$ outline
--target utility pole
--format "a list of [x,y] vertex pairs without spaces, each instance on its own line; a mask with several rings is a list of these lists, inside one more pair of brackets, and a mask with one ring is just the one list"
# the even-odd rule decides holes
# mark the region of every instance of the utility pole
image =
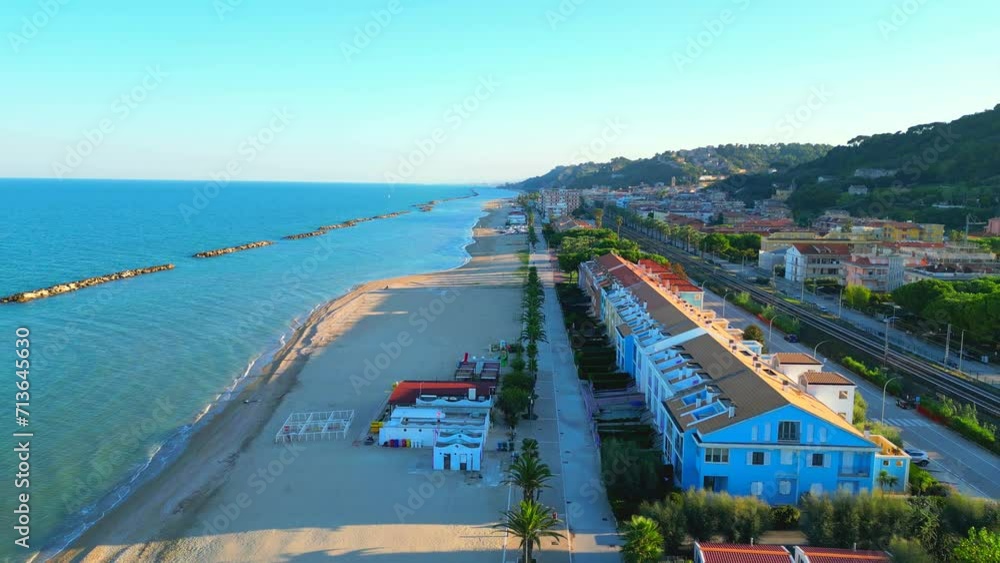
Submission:
[[951,325],[950,322],[947,326],[946,343],[945,347],[944,360],[945,365],[947,366],[949,354],[950,346]]
[[839,303],[838,308],[838,318],[839,320],[842,316],[843,296],[844,289],[843,286],[840,291]]
[[960,349],[958,363],[958,368],[959,372],[962,372],[962,367],[964,356],[964,336],[965,330],[963,329],[961,333],[960,344]]

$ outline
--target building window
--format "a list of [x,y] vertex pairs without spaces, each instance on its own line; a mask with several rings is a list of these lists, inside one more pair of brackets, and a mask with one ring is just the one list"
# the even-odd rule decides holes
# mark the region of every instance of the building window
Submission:
[[882,466],[889,466],[889,460],[883,460],[882,464],[884,465]]
[[765,452],[752,452],[751,459],[751,465],[765,465]]
[[811,467],[820,467],[824,466],[824,462],[825,454],[821,453],[814,453],[811,457]]
[[763,490],[763,482],[758,481],[751,483],[750,491],[752,495],[758,496],[762,494]]
[[787,495],[791,494],[791,480],[779,480],[779,493],[782,495]]
[[729,452],[728,448],[706,448],[705,453],[705,461],[709,463],[720,463],[724,464],[729,462]]
[[800,442],[800,423],[792,421],[781,421],[778,426],[778,442]]
[[839,399],[843,399],[841,400],[848,399],[849,394],[847,390],[843,390],[839,392]]
[[904,463],[904,461],[902,460],[897,460],[896,462],[896,466],[899,467],[903,467]]

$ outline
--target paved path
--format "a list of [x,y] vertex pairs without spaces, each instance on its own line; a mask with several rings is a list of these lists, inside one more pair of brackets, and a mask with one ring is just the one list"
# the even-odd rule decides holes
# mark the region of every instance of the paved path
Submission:
[[[581,385],[573,361],[573,357],[554,287],[554,277],[557,273],[544,247],[540,245],[531,256],[531,264],[536,266],[545,287],[544,309],[548,342],[539,343],[539,373],[536,391],[538,398],[535,404],[536,421],[522,421],[518,428],[518,442],[525,437],[533,437],[539,441],[541,457],[557,475],[550,488],[542,492],[541,501],[559,511],[559,517],[568,525],[567,539],[554,545],[548,540],[543,541],[542,549],[534,554],[539,563],[559,562],[582,563],[621,563],[621,558],[617,547],[618,537],[615,521],[601,481],[599,455],[590,433],[589,420],[582,397]],[[518,554],[516,540],[509,539],[507,561],[516,561]],[[518,500],[516,490],[512,502]]]
[[[934,474],[941,481],[955,484],[965,494],[995,499],[1000,498],[1000,456],[994,455],[949,429],[935,423],[912,410],[904,410],[895,406],[895,398],[887,395],[885,410],[885,422],[900,428],[905,445],[927,451],[932,461],[926,469]],[[823,369],[840,373],[855,383],[868,405],[867,417],[871,420],[880,420],[882,404],[882,389],[835,363],[827,361]],[[725,305],[725,316],[729,318],[732,327],[746,328],[751,322],[760,327],[767,337],[768,326],[736,305],[729,303]],[[813,353],[813,348],[802,344],[794,344],[783,340],[784,334],[774,328],[772,340],[767,344],[770,352],[798,352]],[[720,316],[723,308],[721,297],[711,291],[705,290],[705,307],[716,311]],[[821,347],[817,358],[823,361]]]

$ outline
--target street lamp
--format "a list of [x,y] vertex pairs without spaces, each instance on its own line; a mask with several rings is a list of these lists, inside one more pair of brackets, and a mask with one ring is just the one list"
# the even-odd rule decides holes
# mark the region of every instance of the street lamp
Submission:
[[722,308],[722,317],[725,318],[725,314],[727,302],[727,298],[731,290],[727,290],[724,295],[723,299]]
[[896,376],[889,379],[885,384],[883,389],[882,400],[882,404],[881,423],[884,425],[885,398],[888,384],[894,380],[900,378],[900,376]]
[[[814,351],[813,356],[815,359],[817,357],[818,349],[821,345],[830,342],[830,340],[824,340],[819,343],[814,347]],[[824,363],[825,365],[825,360]]]
[[774,317],[770,318],[769,323],[768,342],[770,343],[772,339],[773,329],[773,323],[776,316]]
[[838,319],[842,318],[843,296],[844,291],[844,287],[841,287],[839,299],[838,310]]
[[964,336],[965,330],[963,329],[961,334],[960,347],[959,357],[958,364],[958,371],[962,374],[962,367],[964,355]]

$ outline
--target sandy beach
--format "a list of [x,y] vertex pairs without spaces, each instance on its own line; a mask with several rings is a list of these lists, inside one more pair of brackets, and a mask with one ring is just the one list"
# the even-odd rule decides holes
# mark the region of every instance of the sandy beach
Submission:
[[[500,454],[488,453],[481,474],[431,471],[431,449],[389,449],[361,444],[369,423],[382,408],[394,381],[406,379],[450,380],[460,354],[484,355],[491,343],[515,338],[519,332],[520,286],[518,251],[525,247],[524,235],[501,235],[494,229],[505,222],[509,208],[493,201],[477,226],[468,264],[456,270],[371,282],[315,310],[258,378],[196,434],[178,460],[95,525],[57,558],[63,561],[315,561],[327,560],[455,563],[499,560],[504,534],[491,528],[508,502],[508,487],[501,485]],[[274,435],[291,412],[354,409],[356,417],[346,439],[275,445]],[[504,434],[502,427],[492,428],[489,447]]]

